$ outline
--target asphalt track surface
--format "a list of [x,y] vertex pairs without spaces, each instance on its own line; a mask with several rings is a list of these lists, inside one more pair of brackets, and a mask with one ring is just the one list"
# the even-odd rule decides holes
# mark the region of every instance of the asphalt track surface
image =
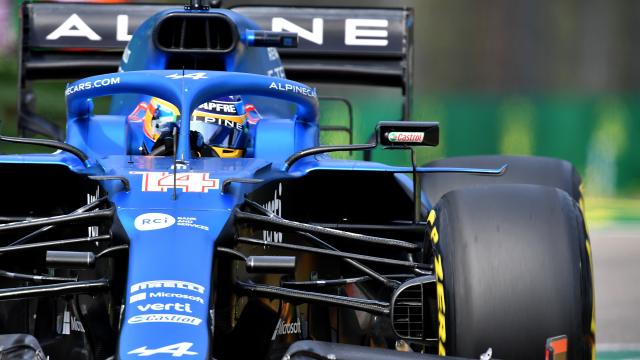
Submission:
[[632,225],[614,225],[590,230],[593,255],[594,278],[596,298],[597,344],[598,359],[640,359],[640,224]]

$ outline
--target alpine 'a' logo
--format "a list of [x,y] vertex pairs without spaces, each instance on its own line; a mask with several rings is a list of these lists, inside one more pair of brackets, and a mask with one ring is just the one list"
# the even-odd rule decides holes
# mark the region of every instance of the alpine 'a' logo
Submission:
[[150,356],[158,354],[169,354],[173,357],[181,357],[185,355],[197,355],[198,353],[190,350],[194,343],[187,342],[179,343],[158,348],[154,349],[150,349],[146,346],[145,346],[129,351],[128,354],[132,355],[136,355],[144,357]]
[[282,319],[279,319],[271,339],[273,341],[276,337],[280,335],[293,334],[298,334],[302,333],[300,319],[298,318],[297,322],[293,323],[289,323],[285,324]]

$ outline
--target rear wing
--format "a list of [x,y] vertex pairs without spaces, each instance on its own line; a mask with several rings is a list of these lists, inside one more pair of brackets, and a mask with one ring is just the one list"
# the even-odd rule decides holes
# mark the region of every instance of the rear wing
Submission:
[[[250,18],[266,30],[297,32],[300,39],[299,48],[279,49],[287,77],[300,82],[327,82],[339,84],[355,84],[400,87],[403,94],[403,120],[409,118],[411,105],[413,53],[412,33],[413,13],[411,9],[328,8],[268,6],[237,6],[232,9]],[[144,20],[158,12],[178,5],[112,4],[24,3],[22,10],[18,112],[18,130],[21,136],[40,134],[61,140],[64,134],[58,126],[35,113],[34,96],[31,87],[32,82],[47,79],[76,79],[98,74],[117,71],[122,54],[131,35]]]

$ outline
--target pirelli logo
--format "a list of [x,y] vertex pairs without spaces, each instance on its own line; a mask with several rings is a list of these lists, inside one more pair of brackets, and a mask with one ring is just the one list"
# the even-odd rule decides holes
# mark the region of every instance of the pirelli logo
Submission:
[[[436,291],[438,314],[438,354],[442,356],[446,356],[446,307],[444,287],[443,283],[444,277],[441,254],[436,251],[434,253],[434,269],[436,277]],[[439,235],[436,224],[436,219],[437,215],[435,210],[431,210],[428,215],[427,220],[430,229],[429,234],[430,240],[435,248],[439,241]]]
[[203,286],[190,282],[169,280],[156,280],[152,281],[143,282],[132,285],[130,290],[132,294],[141,290],[151,289],[166,288],[172,289],[170,288],[190,290],[204,295],[205,289]]

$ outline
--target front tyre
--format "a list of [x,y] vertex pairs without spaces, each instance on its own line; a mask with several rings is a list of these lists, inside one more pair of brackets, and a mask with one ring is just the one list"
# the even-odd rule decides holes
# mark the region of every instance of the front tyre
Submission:
[[546,338],[566,334],[569,344],[568,359],[589,359],[594,355],[595,333],[593,321],[593,293],[590,248],[582,216],[577,203],[565,192],[556,188],[534,185],[491,185],[451,191],[443,196],[428,216],[428,237],[433,246],[438,310],[438,345],[440,354],[476,358],[492,347],[494,357],[502,359],[543,359]]

